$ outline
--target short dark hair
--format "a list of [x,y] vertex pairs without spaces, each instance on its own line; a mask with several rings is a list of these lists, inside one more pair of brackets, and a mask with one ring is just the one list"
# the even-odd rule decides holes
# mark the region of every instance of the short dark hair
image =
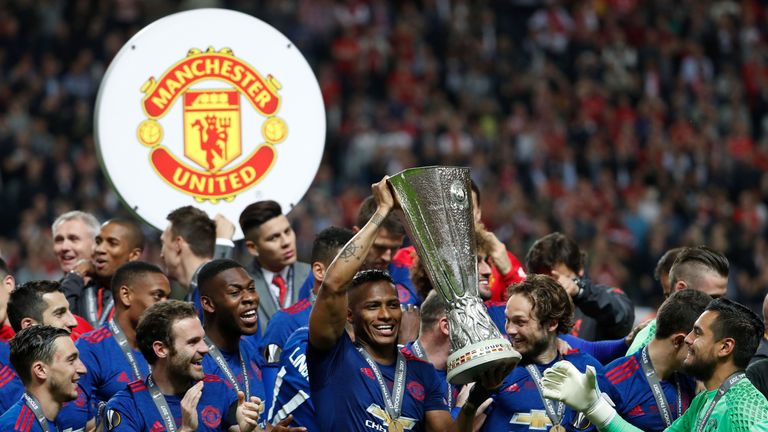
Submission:
[[346,228],[331,226],[321,231],[314,239],[311,254],[311,262],[320,262],[326,266],[329,266],[341,248],[350,241],[354,234],[352,231]]
[[175,237],[181,237],[188,243],[193,254],[198,257],[205,258],[210,258],[214,252],[216,237],[216,226],[214,221],[202,210],[189,205],[174,210],[168,214],[167,219],[171,224],[171,234]]
[[105,222],[102,226],[109,224],[116,224],[122,226],[127,229],[128,233],[126,240],[130,248],[143,250],[145,245],[145,236],[139,224],[135,220],[124,218],[114,218]]
[[705,272],[715,272],[722,277],[727,278],[729,274],[729,261],[723,254],[701,244],[700,246],[688,247],[683,248],[678,254],[670,270],[670,281],[672,285],[681,280],[686,282],[689,285],[698,285],[697,283]]
[[422,332],[424,328],[428,328],[432,326],[442,318],[446,316],[447,307],[447,303],[441,294],[434,290],[429,292],[420,307],[421,324]]
[[283,214],[280,204],[272,200],[263,200],[248,205],[241,213],[239,219],[239,223],[246,239],[253,241],[256,236],[255,231],[263,224],[270,220]]
[[136,339],[138,347],[142,354],[149,364],[154,364],[158,359],[154,351],[153,344],[156,341],[160,341],[173,350],[174,342],[172,335],[172,327],[175,322],[187,318],[197,318],[197,313],[191,303],[178,300],[168,300],[166,301],[157,303],[149,307],[142,315],[136,330]]
[[559,232],[554,232],[536,240],[529,250],[526,256],[526,268],[529,273],[549,275],[557,264],[563,264],[577,274],[584,266],[585,260],[585,256],[574,241]]
[[116,296],[117,292],[121,286],[132,286],[138,278],[150,273],[165,275],[159,267],[151,263],[140,261],[130,261],[118,267],[113,276],[111,282],[111,288],[114,296]]
[[360,290],[364,285],[376,282],[385,282],[392,286],[396,290],[394,281],[389,273],[383,270],[373,269],[365,270],[357,272],[349,284],[347,292],[350,306],[354,303],[352,300],[357,298]]
[[679,247],[667,250],[658,261],[656,266],[654,270],[654,276],[656,280],[661,281],[661,277],[668,277],[669,273],[674,262],[679,254],[684,248]]
[[[375,213],[377,209],[377,204],[373,196],[368,196],[362,203],[357,215],[356,224],[358,228],[362,228],[371,218]],[[390,212],[385,219],[381,222],[380,227],[385,229],[391,234],[403,236],[405,235],[405,229],[398,216],[394,212]]]
[[215,259],[204,264],[198,273],[198,277],[197,281],[201,296],[202,295],[209,296],[211,290],[210,283],[213,278],[224,271],[233,268],[244,268],[243,265],[236,261],[229,259]]
[[43,313],[47,308],[47,304],[43,299],[43,295],[54,292],[62,292],[59,281],[43,280],[38,280],[25,283],[18,286],[11,292],[8,303],[7,310],[8,318],[13,330],[17,332],[21,330],[21,321],[25,318],[31,318],[40,323],[43,321]]
[[680,290],[674,292],[663,302],[658,311],[656,319],[657,324],[655,339],[664,339],[676,333],[689,333],[698,318],[712,300],[712,296],[696,290]]
[[764,327],[760,317],[746,306],[726,298],[719,298],[714,300],[707,306],[706,310],[718,313],[711,326],[716,341],[727,337],[734,339],[736,343],[732,354],[734,365],[740,369],[745,369],[757,349],[763,334]]
[[31,373],[30,368],[35,361],[41,361],[47,364],[52,362],[56,349],[55,340],[60,337],[69,337],[69,333],[65,329],[44,325],[34,325],[18,331],[14,337],[9,341],[10,353],[10,362],[24,385],[31,383]]
[[574,326],[574,304],[565,289],[552,277],[541,275],[529,274],[527,279],[510,287],[510,296],[517,294],[525,296],[531,303],[534,315],[543,327],[553,320],[558,323],[556,331],[564,334]]

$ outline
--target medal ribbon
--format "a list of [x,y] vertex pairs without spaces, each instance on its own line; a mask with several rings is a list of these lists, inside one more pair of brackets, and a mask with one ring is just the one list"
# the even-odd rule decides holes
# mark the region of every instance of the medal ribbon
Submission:
[[405,359],[401,352],[397,351],[397,358],[395,376],[393,387],[391,396],[388,390],[383,376],[377,364],[370,355],[364,348],[357,346],[356,348],[360,353],[371,368],[378,384],[385,404],[385,410],[392,420],[396,420],[400,417],[405,387],[406,363]]
[[534,380],[541,399],[545,407],[546,413],[553,425],[560,425],[564,416],[565,406],[564,402],[558,402],[557,409],[553,406],[553,402],[549,399],[543,397],[542,392],[541,376],[540,372],[534,364],[530,364],[525,366],[526,369]]
[[154,403],[164,422],[167,432],[176,432],[177,428],[174,420],[172,416],[170,408],[164,396],[160,391],[158,387],[155,383],[150,374],[147,378],[148,389],[152,397]]
[[132,349],[129,344],[125,335],[114,319],[109,319],[108,325],[113,334],[113,335],[121,349],[133,372],[134,378],[136,380],[144,380],[144,379],[139,368]]
[[715,407],[719,401],[730,389],[732,387],[746,377],[745,373],[740,371],[731,375],[722,383],[704,415],[697,423],[696,432],[701,432],[703,431],[707,421],[713,412]]
[[51,432],[49,427],[47,418],[45,416],[39,403],[34,396],[26,392],[23,395],[25,402],[28,407],[34,414],[38,423],[43,431],[44,432]]
[[[660,413],[667,428],[672,424],[673,420],[670,408],[665,396],[659,380],[649,358],[647,345],[641,352],[642,366]],[[676,379],[677,401],[677,410],[678,418],[681,414],[682,404],[681,389],[679,379]]]
[[239,352],[239,356],[243,377],[245,390],[241,389],[234,373],[224,359],[220,351],[207,336],[204,339],[207,345],[211,356],[226,376],[227,380],[231,383],[236,391],[243,391],[246,397],[246,401],[250,400],[250,390],[248,374],[244,360],[242,356],[242,352]]

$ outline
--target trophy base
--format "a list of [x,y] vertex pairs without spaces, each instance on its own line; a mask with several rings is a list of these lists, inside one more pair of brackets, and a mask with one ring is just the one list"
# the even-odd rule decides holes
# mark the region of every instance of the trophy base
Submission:
[[464,347],[449,355],[447,363],[447,380],[454,385],[461,385],[477,381],[482,373],[488,369],[500,366],[505,363],[516,365],[521,360],[521,355],[515,350],[512,347],[508,340],[500,338],[481,341]]

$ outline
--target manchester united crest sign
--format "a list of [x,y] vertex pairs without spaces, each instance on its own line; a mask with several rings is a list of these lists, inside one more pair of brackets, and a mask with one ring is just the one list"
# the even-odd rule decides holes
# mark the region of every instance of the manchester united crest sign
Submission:
[[325,138],[325,115],[317,81],[307,63],[291,42],[276,30],[255,18],[237,12],[215,9],[202,9],[173,15],[155,22],[134,36],[117,55],[106,74],[97,99],[96,122],[97,149],[105,172],[121,198],[141,217],[162,230],[168,212],[183,205],[193,204],[235,220],[244,207],[256,200],[274,199],[289,210],[305,193],[319,165]]

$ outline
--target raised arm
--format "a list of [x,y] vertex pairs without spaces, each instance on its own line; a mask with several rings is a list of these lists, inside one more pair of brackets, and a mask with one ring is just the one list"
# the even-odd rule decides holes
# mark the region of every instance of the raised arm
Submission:
[[347,318],[348,305],[347,300],[347,286],[362,265],[377,235],[380,224],[388,215],[395,204],[386,177],[372,186],[372,192],[377,206],[377,210],[366,224],[341,250],[329,267],[318,293],[316,301],[311,312],[309,326],[309,342],[316,350],[327,350],[333,347],[342,336]]

